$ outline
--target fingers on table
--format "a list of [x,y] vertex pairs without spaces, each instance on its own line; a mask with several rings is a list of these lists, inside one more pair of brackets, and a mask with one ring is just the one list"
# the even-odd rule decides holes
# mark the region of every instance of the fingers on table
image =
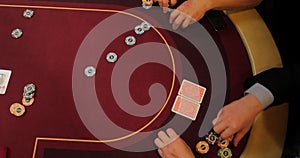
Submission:
[[163,7],[163,12],[165,12],[165,14],[168,10],[169,4],[169,0],[154,0],[154,2],[158,2],[159,6],[162,7]]
[[178,29],[178,27],[182,26],[182,28],[186,28],[187,27],[191,24],[195,22],[195,20],[191,17],[183,12],[177,9],[175,11],[174,9],[170,15],[169,22],[171,25],[172,23],[172,27],[174,30]]
[[159,148],[163,148],[164,147],[173,141],[179,136],[177,134],[172,128],[168,128],[165,133],[165,131],[160,131],[158,132],[158,136],[154,141],[155,145]]

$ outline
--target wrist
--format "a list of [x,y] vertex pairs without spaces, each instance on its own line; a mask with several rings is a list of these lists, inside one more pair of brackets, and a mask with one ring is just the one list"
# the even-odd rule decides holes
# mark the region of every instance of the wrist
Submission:
[[256,115],[262,111],[264,110],[263,106],[262,104],[256,96],[250,93],[247,94],[239,100],[241,100],[243,102],[244,106],[248,106],[249,111],[250,110],[249,112],[251,112],[255,114]]

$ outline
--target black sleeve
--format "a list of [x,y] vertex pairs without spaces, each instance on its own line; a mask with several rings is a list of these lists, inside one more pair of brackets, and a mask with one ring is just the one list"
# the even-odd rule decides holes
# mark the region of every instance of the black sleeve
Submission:
[[260,83],[271,91],[274,97],[274,101],[271,105],[276,105],[280,104],[284,102],[290,102],[295,92],[299,90],[299,83],[300,69],[299,64],[295,64],[287,67],[281,68],[272,68],[247,79],[245,83],[245,89],[247,89],[256,83]]

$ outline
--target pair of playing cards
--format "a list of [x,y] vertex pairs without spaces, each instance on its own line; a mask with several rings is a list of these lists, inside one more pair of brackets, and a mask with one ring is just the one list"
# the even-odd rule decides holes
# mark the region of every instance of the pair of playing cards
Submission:
[[11,74],[11,70],[4,70],[0,69],[0,94],[5,94],[9,81]]
[[206,89],[205,87],[201,86],[190,81],[184,79],[180,87],[179,91],[172,108],[172,112],[174,112],[178,114],[188,118],[192,120],[195,120],[197,116],[201,104],[204,97],[204,96]]

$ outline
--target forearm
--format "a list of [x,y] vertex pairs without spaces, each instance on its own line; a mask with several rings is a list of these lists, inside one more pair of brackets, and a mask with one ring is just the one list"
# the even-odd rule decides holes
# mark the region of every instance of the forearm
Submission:
[[242,9],[254,7],[258,5],[263,1],[261,0],[204,0],[207,5],[207,8],[211,9],[222,10],[240,9]]
[[250,78],[246,80],[245,87],[247,89],[256,83],[259,83],[265,87],[270,90],[274,97],[274,102],[271,104],[275,105],[280,104],[284,102],[288,102],[290,100],[289,98],[292,94],[292,77],[292,71],[288,68],[273,68],[269,70],[268,70]]

